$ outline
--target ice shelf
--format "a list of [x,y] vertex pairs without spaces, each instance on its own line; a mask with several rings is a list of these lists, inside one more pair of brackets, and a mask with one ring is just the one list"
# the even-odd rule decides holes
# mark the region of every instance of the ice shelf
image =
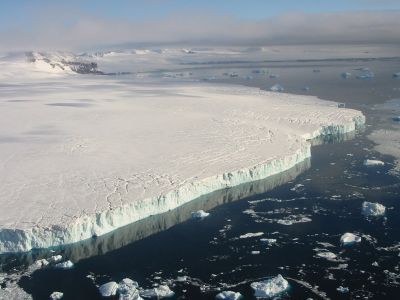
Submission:
[[284,171],[310,157],[310,139],[327,135],[339,135],[353,131],[366,121],[361,112],[349,109],[338,109],[335,103],[321,100],[315,97],[266,92],[258,89],[238,86],[194,83],[164,83],[150,80],[142,83],[90,75],[84,77],[71,76],[11,82],[6,92],[0,95],[0,176],[2,184],[0,190],[0,253],[29,251],[34,248],[44,248],[73,243],[101,235],[144,218],[171,210],[210,192],[265,178]]

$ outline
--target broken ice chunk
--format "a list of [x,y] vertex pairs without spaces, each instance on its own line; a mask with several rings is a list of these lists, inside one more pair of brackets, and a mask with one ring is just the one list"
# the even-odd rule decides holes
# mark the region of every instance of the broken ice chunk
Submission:
[[338,292],[343,293],[348,293],[349,292],[349,288],[347,287],[339,286],[337,289]]
[[266,298],[271,298],[276,296],[280,294],[288,289],[289,285],[288,281],[285,279],[279,274],[277,276],[267,280],[259,282],[255,282],[251,283],[251,287],[254,291],[254,293],[255,297]]
[[364,165],[365,166],[383,166],[384,164],[384,162],[379,160],[367,159],[366,160],[365,159],[363,163]]
[[192,212],[191,214],[192,218],[197,219],[202,219],[209,216],[211,214],[209,213],[208,213],[203,210],[198,210],[200,211]]
[[115,296],[117,292],[118,286],[118,285],[115,281],[111,281],[111,282],[106,283],[100,286],[99,289],[100,294],[104,297],[108,297]]
[[400,78],[400,72],[395,73],[393,74],[393,78]]
[[265,233],[261,232],[256,232],[258,233],[247,233],[239,236],[240,240],[241,239],[256,237],[261,236]]
[[346,233],[342,235],[340,239],[342,245],[345,246],[350,246],[361,242],[361,237],[356,235],[352,233]]
[[118,290],[119,298],[121,300],[138,300],[142,299],[139,294],[139,291],[137,290],[138,286],[138,283],[128,278],[123,278],[118,285],[117,292]]
[[61,263],[56,264],[55,267],[55,268],[62,269],[70,269],[75,265],[69,260]]
[[283,92],[284,90],[283,86],[279,84],[277,84],[273,85],[270,89],[271,91],[276,92]]
[[358,79],[371,79],[375,77],[374,73],[373,72],[368,70],[369,71],[362,71],[365,72],[357,76]]
[[216,299],[219,300],[237,300],[243,297],[242,296],[239,292],[228,291],[224,291],[216,295]]
[[386,208],[386,207],[379,203],[374,203],[365,201],[362,205],[362,214],[365,216],[381,216],[385,214]]
[[174,296],[175,293],[166,285],[161,285],[159,286],[151,289],[147,289],[140,292],[140,295],[145,298],[156,298],[160,299],[161,298],[165,298]]
[[56,255],[51,257],[48,259],[48,262],[56,262],[62,260],[62,256],[60,255]]
[[50,300],[59,300],[63,298],[63,293],[61,292],[56,292],[58,291],[54,292],[50,295]]
[[336,254],[335,254],[331,252],[327,251],[325,252],[320,252],[316,254],[319,257],[324,258],[329,260],[333,260],[337,258]]
[[268,245],[270,246],[276,243],[278,241],[275,239],[263,238],[259,240],[263,243],[269,244]]
[[281,77],[277,74],[271,74],[270,73],[269,78],[273,79]]

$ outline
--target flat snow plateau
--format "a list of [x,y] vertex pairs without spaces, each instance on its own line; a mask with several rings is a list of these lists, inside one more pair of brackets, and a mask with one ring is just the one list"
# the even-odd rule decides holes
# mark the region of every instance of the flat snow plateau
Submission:
[[149,216],[167,211],[212,191],[264,178],[288,169],[310,156],[310,143],[305,140],[322,135],[350,132],[364,122],[364,116],[358,111],[340,108],[335,103],[320,100],[315,97],[266,92],[253,88],[224,85],[209,85],[198,83],[165,83],[161,79],[142,81],[126,80],[116,77],[68,74],[64,76],[31,79],[18,82],[2,82],[0,97],[0,252],[16,252],[71,243],[97,236]]

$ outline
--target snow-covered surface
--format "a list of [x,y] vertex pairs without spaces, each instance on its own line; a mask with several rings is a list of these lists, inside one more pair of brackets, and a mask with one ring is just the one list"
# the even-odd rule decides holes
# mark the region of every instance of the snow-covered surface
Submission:
[[[71,243],[101,235],[148,216],[168,211],[209,192],[264,178],[288,169],[310,156],[310,143],[305,140],[328,134],[339,135],[351,131],[364,122],[364,117],[360,112],[348,109],[338,109],[335,103],[320,100],[314,97],[272,93],[246,87],[182,82],[165,82],[161,79],[136,80],[94,75],[79,75],[66,72],[56,76],[51,72],[42,72],[40,77],[31,76],[30,68],[32,61],[16,64],[28,73],[12,73],[8,57],[1,74],[14,74],[3,78],[0,96],[0,175],[2,186],[0,193],[0,252],[21,251]],[[107,63],[111,66],[115,57],[120,58],[122,54],[108,56]],[[99,56],[99,69],[105,68],[104,57]],[[113,65],[122,64],[123,58]],[[57,59],[50,55],[50,62]]]
[[342,245],[345,246],[350,246],[361,242],[362,238],[361,237],[356,235],[352,233],[346,233],[342,235],[340,239]]
[[239,292],[229,291],[225,291],[221,292],[216,295],[216,299],[219,300],[238,300],[242,298],[242,296]]
[[289,284],[287,280],[282,277],[283,276],[279,274],[277,276],[267,280],[259,282],[255,282],[251,283],[251,287],[254,291],[254,293],[255,297],[260,298],[272,298],[282,293],[288,289],[289,288]]
[[362,214],[366,216],[381,216],[385,214],[386,208],[385,206],[379,203],[376,203],[364,201],[362,205]]

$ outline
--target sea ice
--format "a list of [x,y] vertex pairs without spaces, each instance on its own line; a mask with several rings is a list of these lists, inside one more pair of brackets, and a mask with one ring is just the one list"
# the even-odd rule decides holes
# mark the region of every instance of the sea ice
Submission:
[[209,216],[211,214],[207,212],[206,212],[203,210],[198,210],[200,211],[192,212],[191,216],[193,217],[191,218],[198,219],[202,219]]
[[242,298],[242,296],[239,292],[227,291],[223,291],[216,295],[216,299],[219,300],[237,300],[241,298]]
[[327,251],[325,252],[320,252],[316,254],[318,256],[322,258],[329,259],[327,260],[332,260],[336,259],[337,255],[331,252]]
[[59,300],[63,298],[63,293],[61,292],[56,292],[58,291],[54,292],[50,295],[50,300]]
[[346,233],[342,235],[340,239],[342,245],[345,246],[350,246],[361,242],[361,237],[356,235],[352,233]]
[[175,293],[166,285],[160,285],[160,286],[150,289],[145,289],[147,290],[140,291],[140,295],[144,298],[159,298],[157,299],[164,298],[168,298],[174,296]]
[[99,289],[100,294],[104,297],[108,297],[115,296],[117,292],[118,288],[118,284],[114,281],[113,281],[106,283],[100,286]]
[[270,91],[275,92],[282,92],[284,91],[284,87],[283,86],[279,84],[277,84],[273,85],[271,88],[270,86]]
[[240,239],[242,239],[256,237],[262,236],[265,233],[261,232],[256,232],[258,233],[247,233],[239,236]]
[[384,164],[384,162],[379,160],[367,159],[365,160],[364,160],[363,164],[366,166],[383,166]]
[[255,297],[264,298],[271,298],[276,296],[280,294],[288,289],[289,285],[288,281],[285,279],[279,274],[277,276],[267,280],[259,282],[255,282],[251,283],[251,287],[254,291],[254,293]]
[[55,266],[55,268],[62,269],[70,269],[75,265],[69,260],[61,263],[57,263]]
[[263,243],[269,244],[267,245],[270,246],[276,243],[277,241],[277,239],[266,238],[262,238],[259,240]]
[[362,214],[366,216],[381,216],[385,214],[386,208],[385,206],[379,203],[374,203],[365,201],[365,202],[362,203]]

